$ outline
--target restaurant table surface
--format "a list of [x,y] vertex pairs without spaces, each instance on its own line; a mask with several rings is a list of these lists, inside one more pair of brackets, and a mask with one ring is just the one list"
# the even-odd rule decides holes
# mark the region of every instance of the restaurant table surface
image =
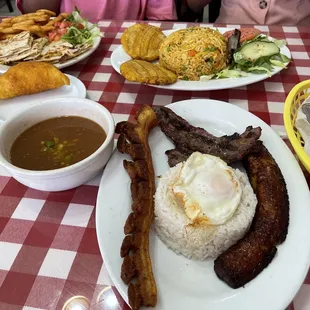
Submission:
[[[22,185],[8,175],[4,168],[0,169],[0,309],[10,310],[21,309],[102,309],[113,310],[129,308],[119,295],[110,278],[101,257],[96,237],[95,218],[96,199],[101,175],[84,185],[68,191],[51,193],[34,190]],[[143,104],[154,105],[164,105],[181,100],[195,98],[208,98],[222,100],[248,110],[269,124],[280,136],[285,137],[283,122],[283,110],[285,98],[293,86],[303,80],[310,79],[310,28],[286,26],[254,26],[276,38],[285,38],[292,55],[292,62],[287,69],[267,80],[250,85],[233,89],[197,92],[165,90],[128,82],[112,68],[110,58],[112,51],[119,46],[122,32],[135,22],[100,21],[99,25],[104,36],[98,49],[87,59],[63,71],[77,77],[87,86],[87,97],[104,105],[112,114],[116,122],[132,118],[135,113]],[[303,310],[310,309],[310,277],[309,273],[293,302],[288,309]],[[183,28],[189,25],[185,23],[159,22],[151,22],[163,29]],[[227,25],[227,27],[240,27],[237,25]],[[275,287],[275,299],[277,295]]]

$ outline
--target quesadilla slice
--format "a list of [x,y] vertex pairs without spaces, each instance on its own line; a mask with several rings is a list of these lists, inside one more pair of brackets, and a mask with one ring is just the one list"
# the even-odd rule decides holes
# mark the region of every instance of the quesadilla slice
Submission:
[[[46,38],[41,38],[33,41],[33,44],[29,50],[26,50],[19,53],[18,54],[14,54],[10,56],[4,58],[7,64],[8,63],[13,63],[17,62],[21,60],[28,60],[33,59],[40,55],[41,52],[44,46],[48,41],[48,39]],[[2,57],[1,59],[0,57],[0,62],[3,61]]]
[[0,58],[4,58],[10,56],[14,54],[19,54],[24,52],[28,50],[32,47],[33,39],[33,38],[30,33],[31,32],[23,32],[21,33],[16,35],[12,37],[1,42],[0,47]]
[[76,57],[82,54],[91,48],[92,48],[93,44],[89,43],[86,43],[81,45],[76,46],[76,50],[78,50],[73,53],[74,54],[73,57]]
[[40,56],[43,49],[46,44],[47,44],[48,40],[46,37],[41,37],[43,38],[35,39],[33,45],[31,49],[31,51],[29,51],[29,55],[24,58],[25,61],[34,60]]
[[46,45],[43,49],[39,58],[37,59],[40,61],[60,61],[65,54],[66,56],[67,51],[74,47],[73,46],[73,45],[67,42],[61,41],[57,41]]

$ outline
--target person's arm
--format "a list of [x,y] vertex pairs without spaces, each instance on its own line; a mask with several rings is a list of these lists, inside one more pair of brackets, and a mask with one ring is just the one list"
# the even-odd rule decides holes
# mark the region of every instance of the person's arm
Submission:
[[24,14],[25,13],[30,13],[40,9],[46,9],[59,13],[59,11],[61,0],[48,0],[50,1],[42,0],[17,0],[18,4],[18,6]]
[[193,10],[195,12],[200,12],[205,6],[209,4],[212,0],[187,0],[187,4],[191,10]]

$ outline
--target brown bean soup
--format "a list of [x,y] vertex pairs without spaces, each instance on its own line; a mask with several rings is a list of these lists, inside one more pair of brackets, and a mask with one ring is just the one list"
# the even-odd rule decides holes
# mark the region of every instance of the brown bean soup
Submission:
[[74,116],[67,116],[48,119],[37,124],[24,131],[14,142],[11,148],[10,155],[11,163],[18,167],[30,170],[50,170],[62,168],[76,163],[84,159],[92,154],[102,145],[106,138],[106,134],[102,127],[96,123],[86,118]]

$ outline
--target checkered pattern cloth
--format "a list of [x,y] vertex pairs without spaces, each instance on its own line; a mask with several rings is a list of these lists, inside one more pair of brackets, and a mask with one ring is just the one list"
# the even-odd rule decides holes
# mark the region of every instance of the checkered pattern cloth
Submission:
[[[23,309],[61,309],[66,302],[79,303],[94,309],[129,309],[117,292],[110,279],[99,252],[95,228],[95,206],[100,176],[80,187],[69,191],[54,193],[36,191],[21,185],[0,168],[0,309],[8,310]],[[126,82],[123,77],[116,73],[111,66],[110,59],[111,53],[120,43],[120,37],[125,28],[134,23],[102,21],[98,23],[105,35],[99,47],[90,58],[65,70],[65,72],[76,76],[83,81],[87,88],[88,97],[107,107],[114,117],[116,122],[132,117],[142,104],[164,105],[181,100],[195,98],[208,98],[226,101],[248,110],[268,123],[281,135],[285,135],[283,124],[283,107],[286,96],[293,86],[302,80],[310,79],[310,28],[256,26],[258,28],[276,38],[285,38],[292,53],[293,61],[287,69],[267,80],[245,87],[216,91],[195,92],[163,90],[143,85]],[[310,273],[288,310],[301,310],[310,309]],[[183,28],[188,24],[165,23],[152,23],[160,26],[164,29]],[[236,25],[227,25],[227,27],[236,27]]]

